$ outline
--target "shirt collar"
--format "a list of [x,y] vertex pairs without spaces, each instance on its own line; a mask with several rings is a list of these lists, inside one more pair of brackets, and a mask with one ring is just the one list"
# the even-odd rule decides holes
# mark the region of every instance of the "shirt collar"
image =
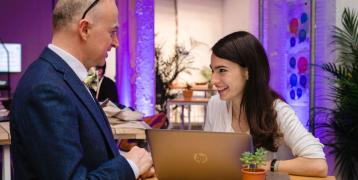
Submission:
[[88,74],[88,72],[84,65],[75,57],[66,51],[57,46],[53,44],[49,44],[48,47],[50,49],[60,56],[70,67],[75,73],[81,81],[84,81]]

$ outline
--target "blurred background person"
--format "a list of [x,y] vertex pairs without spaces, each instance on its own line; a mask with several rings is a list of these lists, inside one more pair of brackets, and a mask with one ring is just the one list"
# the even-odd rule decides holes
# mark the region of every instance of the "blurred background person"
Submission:
[[101,102],[106,100],[107,99],[108,99],[113,102],[113,103],[118,104],[118,95],[116,87],[116,83],[111,79],[105,76],[106,68],[106,64],[102,65],[104,66],[96,66],[96,70],[98,78],[98,83],[97,87],[96,96],[97,100]]

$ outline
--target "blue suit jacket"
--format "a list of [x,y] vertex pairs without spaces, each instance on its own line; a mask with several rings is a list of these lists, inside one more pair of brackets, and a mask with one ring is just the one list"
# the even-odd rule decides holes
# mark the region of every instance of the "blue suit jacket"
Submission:
[[12,104],[10,125],[12,141],[11,149],[14,171],[14,178],[23,180],[30,179],[121,179],[125,180],[135,179],[133,171],[127,161],[118,153],[108,121],[102,110],[92,98],[87,89],[73,71],[59,56],[49,49],[45,48],[39,59],[34,62],[26,71],[20,81],[16,90]]

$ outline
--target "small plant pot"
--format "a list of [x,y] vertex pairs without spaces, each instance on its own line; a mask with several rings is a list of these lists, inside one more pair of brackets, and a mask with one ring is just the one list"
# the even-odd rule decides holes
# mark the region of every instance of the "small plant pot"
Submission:
[[266,175],[266,171],[263,169],[255,169],[255,171],[249,171],[249,169],[241,169],[243,180],[265,180]]
[[193,95],[193,90],[185,90],[184,89],[183,94],[184,99],[191,99]]

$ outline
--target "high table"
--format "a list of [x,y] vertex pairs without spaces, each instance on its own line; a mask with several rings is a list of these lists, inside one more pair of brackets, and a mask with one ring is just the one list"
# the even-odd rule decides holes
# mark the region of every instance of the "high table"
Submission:
[[11,178],[10,153],[10,148],[11,140],[10,133],[9,122],[1,122],[0,125],[0,145],[3,146],[3,154],[2,173],[2,180],[10,180]]
[[[324,178],[315,177],[311,177],[299,176],[289,175],[290,179],[291,180],[333,180],[337,179],[333,176],[328,176]],[[151,178],[147,178],[146,180],[159,180],[155,177]]]
[[170,105],[178,105],[182,106],[181,119],[181,129],[184,129],[184,106],[188,106],[188,129],[191,129],[190,115],[191,113],[191,105],[203,105],[205,109],[204,116],[204,120],[205,122],[206,108],[207,104],[209,100],[208,98],[202,98],[192,97],[192,98],[185,99],[187,98],[178,98],[172,99],[167,101],[166,107],[167,111],[167,117],[169,122],[170,122],[170,118],[169,120],[170,114],[170,109],[171,111]]
[[140,129],[124,128],[116,127],[115,125],[113,126],[112,127],[112,132],[115,140],[116,139],[146,139],[145,132],[145,130],[144,129]]
[[[9,180],[11,179],[10,158],[10,150],[11,138],[10,133],[9,122],[1,122],[0,125],[0,145],[3,146],[3,161],[2,176],[2,180]],[[112,126],[112,131],[115,139],[145,139],[145,134],[144,130],[140,129],[128,129],[118,128],[114,126],[113,128]],[[298,176],[290,175],[290,179],[293,180],[335,180],[335,176],[329,176],[325,178],[309,177]],[[154,177],[155,178],[149,178],[146,180],[158,180],[158,179]]]
[[[11,169],[10,150],[11,138],[10,133],[9,122],[0,122],[0,145],[3,146],[3,154],[2,175],[2,180],[10,180],[11,178]],[[145,131],[142,129],[118,128],[114,126],[113,125],[112,130],[115,139],[145,139]]]
[[312,177],[298,176],[290,175],[290,180],[333,180],[337,179],[333,176],[328,176],[324,178]]
[[[204,97],[208,97],[207,93],[215,93],[216,90],[217,92],[217,88],[215,87],[211,87],[207,85],[209,84],[200,85],[194,84],[196,85],[192,85],[191,90],[195,91],[199,91],[204,92]],[[183,90],[187,88],[187,86],[185,85],[179,85],[170,87],[172,89]]]

